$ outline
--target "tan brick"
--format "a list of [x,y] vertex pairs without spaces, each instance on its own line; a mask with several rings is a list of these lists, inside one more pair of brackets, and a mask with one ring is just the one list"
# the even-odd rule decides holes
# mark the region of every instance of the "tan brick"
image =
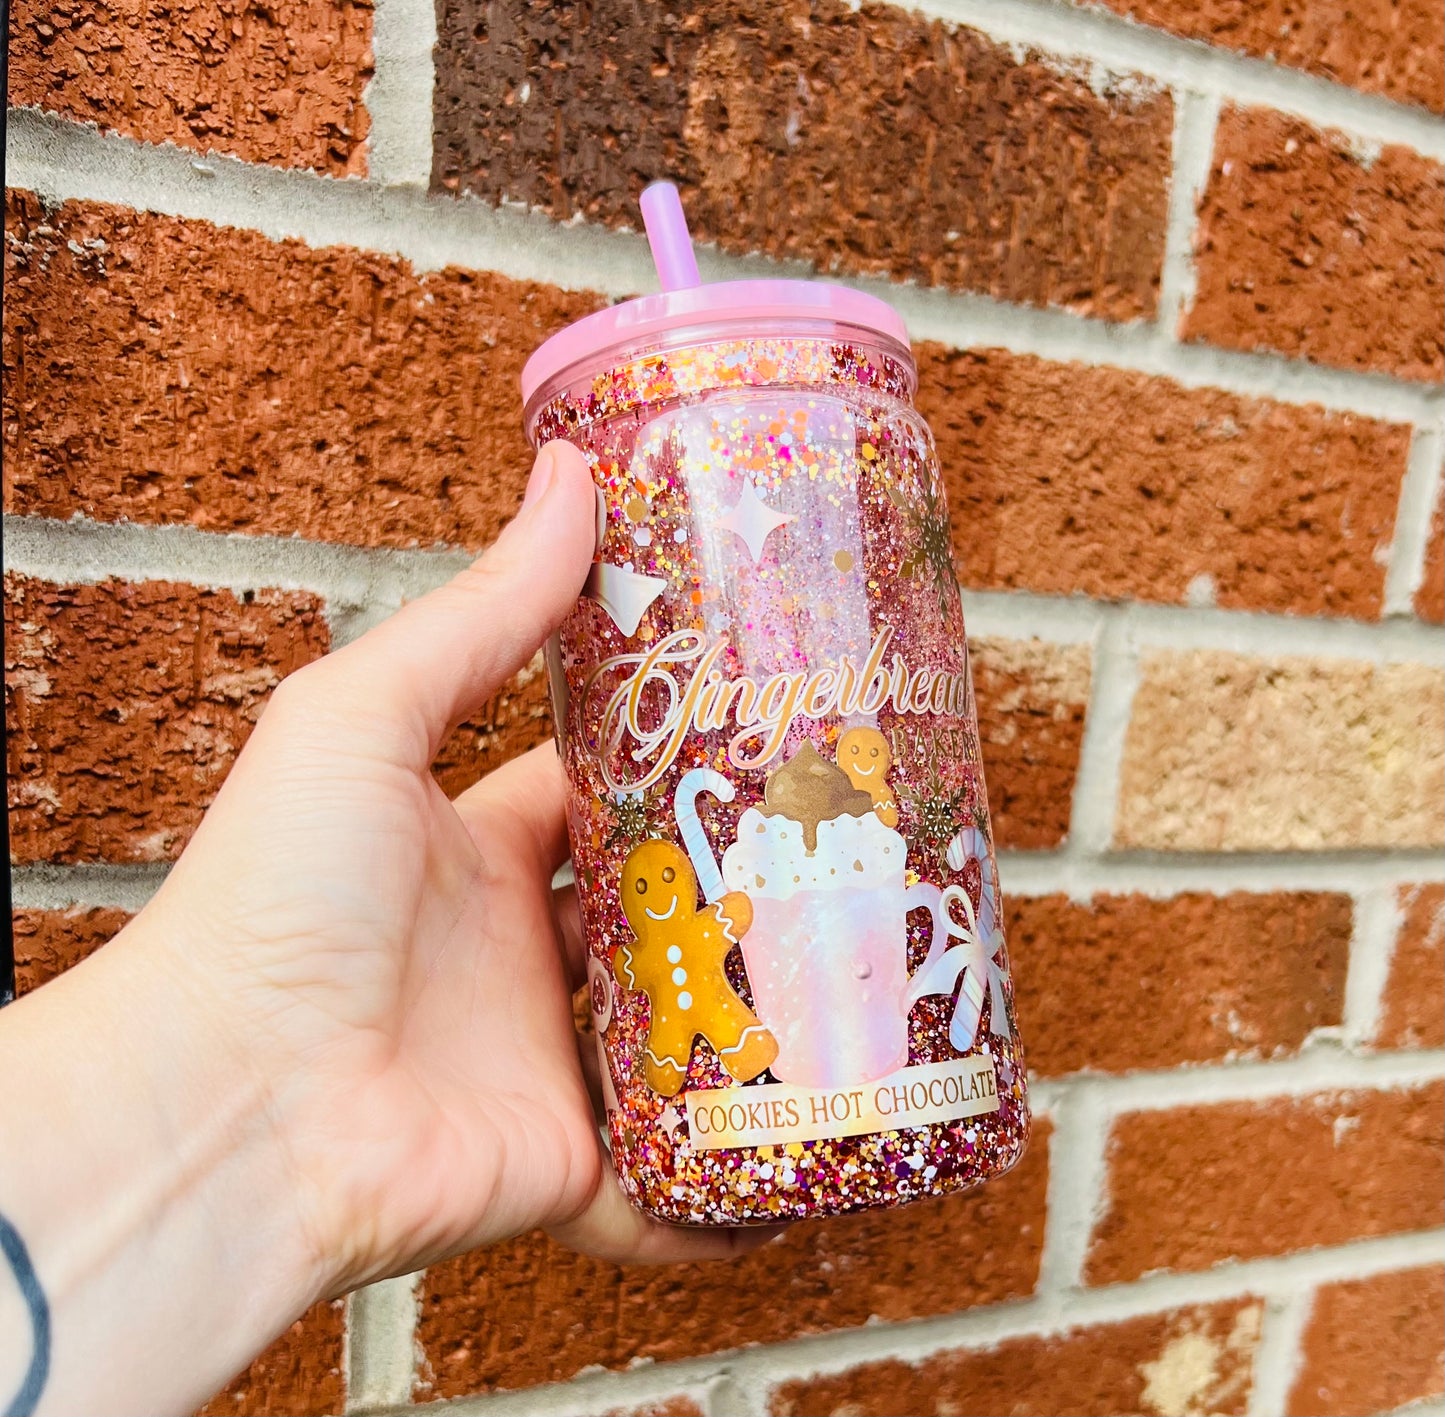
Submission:
[[1058,845],[1067,835],[1090,687],[1091,652],[1088,646],[982,637],[970,641],[982,749],[994,835],[1000,847],[1020,849],[1043,848]]
[[900,1321],[1028,1295],[1037,1281],[1045,1212],[1049,1143],[1048,1123],[1040,1123],[1024,1158],[1011,1174],[970,1194],[900,1208],[796,1226],[752,1255],[725,1265],[620,1268],[570,1253],[536,1234],[460,1258],[426,1272],[417,1337],[424,1356],[421,1393],[430,1400],[562,1380],[591,1365],[622,1368],[640,1361],[665,1361],[884,1320]]
[[1114,1121],[1108,1144],[1107,1211],[1097,1224],[1085,1265],[1090,1284],[1129,1281],[1156,1269],[1200,1270],[1230,1259],[1247,1259],[1440,1225],[1445,1219],[1445,1088],[1435,1083],[1397,1090],[1325,1092],[1304,1097],[1222,1103],[1127,1114]]
[[674,7],[620,0],[495,6],[479,0],[448,0],[439,6],[433,185],[616,225],[638,226],[636,198],[647,181],[668,176],[679,183],[695,234],[732,251],[805,259],[832,271],[876,274],[1119,318],[1149,315],[1156,308],[1166,215],[1173,107],[1168,93],[1132,74],[1106,93],[1032,52],[1018,53],[971,30],[946,26],[891,5],[853,5],[832,0],[697,0]]
[[1382,1002],[1382,1019],[1375,1042],[1385,1048],[1445,1047],[1445,886],[1436,883],[1402,888],[1397,895],[1403,918],[1390,963],[1390,970]]
[[1262,659],[1221,651],[1157,651],[1144,654],[1124,751],[1114,845],[1171,851],[1273,851],[1437,846],[1445,839],[1445,677],[1433,666],[1290,657]]
[[16,910],[12,917],[17,993],[22,994],[32,991],[74,965],[111,939],[130,919],[129,913],[120,909],[74,906],[63,910]]
[[98,204],[68,203],[50,213],[24,193],[9,201],[5,317],[5,510],[152,523],[187,522],[208,530],[265,533],[372,545],[487,544],[517,509],[531,459],[521,428],[517,374],[534,346],[561,324],[596,307],[597,298],[455,269],[418,276],[404,260],[347,248],[314,249],[245,232]]
[[1289,1417],[1351,1417],[1359,1413],[1384,1412],[1445,1395],[1445,1267],[1430,1266],[1322,1286],[1316,1293],[1302,1343],[1301,1367],[1289,1398]]
[[1060,1417],[1060,1413],[1110,1417],[1138,1414],[1243,1414],[1247,1409],[1263,1305],[1249,1299],[1175,1310],[1051,1335],[1013,1338],[988,1349],[946,1351],[911,1364],[896,1360],[864,1364],[844,1372],[783,1383],[772,1392],[769,1410],[773,1417],[948,1417],[961,1413],[1009,1414],[1013,1417]]
[[243,744],[269,692],[286,673],[325,652],[329,635],[318,600],[310,594],[272,591],[243,595],[166,582],[59,585],[10,574],[5,579],[5,687],[12,857],[18,861],[157,861],[177,856]]
[[552,738],[552,722],[545,671],[540,653],[477,713],[460,725],[444,742],[432,770],[447,796],[454,797],[508,760]]
[[1168,379],[993,350],[959,352],[926,342],[917,347],[920,375],[918,402],[935,435],[947,481],[961,581],[966,587],[1180,603],[1202,596],[1228,608],[1377,618],[1382,606],[1385,566],[1411,435],[1406,426],[1210,389],[1186,388]]
[[345,1383],[343,1372],[345,1301],[323,1301],[312,1308],[223,1390],[202,1407],[196,1417],[324,1417],[344,1411]]
[[1141,23],[1311,72],[1364,91],[1442,111],[1445,107],[1445,9],[1431,0],[1195,0],[1186,6],[1174,0],[1102,0],[1108,7]]
[[1352,926],[1352,901],[1343,894],[1238,893],[1225,896],[1186,894],[1159,901],[1141,896],[1096,896],[1086,905],[1060,895],[1006,900],[1006,929],[1019,1013],[1030,1069],[1046,1077],[1078,1071],[1118,1072],[1295,1052],[1314,1028],[1340,1024]]
[[1229,108],[1221,115],[1210,177],[1200,202],[1195,245],[1196,297],[1182,324],[1185,336],[1236,349],[1273,351],[1351,369],[1383,372],[1410,379],[1439,381],[1445,371],[1445,167],[1399,145],[1365,152],[1352,148],[1348,139],[1269,110]]
[[1424,573],[1414,600],[1415,611],[1421,618],[1436,624],[1445,623],[1445,485],[1437,489],[1428,537]]
[[364,0],[293,0],[267,7],[236,0],[182,0],[179,4],[118,6],[91,0],[19,0],[11,13],[9,91],[11,105],[30,105],[153,143],[172,142],[194,150],[225,152],[249,161],[315,168],[335,174],[365,174],[369,119],[362,98],[371,73],[371,4]]

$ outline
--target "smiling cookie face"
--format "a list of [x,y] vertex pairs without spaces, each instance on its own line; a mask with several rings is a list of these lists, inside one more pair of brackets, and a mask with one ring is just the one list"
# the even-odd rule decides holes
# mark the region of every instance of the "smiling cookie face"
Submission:
[[856,787],[874,793],[882,786],[892,760],[891,753],[884,735],[878,729],[867,727],[856,727],[845,732],[838,741],[836,755],[838,764]]
[[697,886],[695,873],[685,853],[673,841],[649,840],[636,847],[629,855],[623,869],[621,895],[624,911],[635,934],[642,937],[651,923],[684,919],[696,914]]

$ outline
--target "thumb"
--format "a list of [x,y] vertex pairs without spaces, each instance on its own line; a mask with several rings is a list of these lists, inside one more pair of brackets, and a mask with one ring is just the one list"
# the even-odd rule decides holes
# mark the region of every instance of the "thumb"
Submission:
[[545,444],[537,454],[521,510],[486,553],[447,584],[409,604],[364,636],[301,672],[318,698],[356,724],[380,721],[405,733],[406,753],[420,770],[430,763],[450,728],[481,704],[526,663],[572,608],[585,580],[595,548],[596,493],[586,460],[574,446],[559,440]]

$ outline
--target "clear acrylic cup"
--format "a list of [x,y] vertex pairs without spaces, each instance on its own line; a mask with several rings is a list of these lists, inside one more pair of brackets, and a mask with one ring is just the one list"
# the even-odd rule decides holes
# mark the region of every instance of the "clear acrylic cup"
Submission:
[[900,321],[883,301],[835,287],[789,281],[696,286],[625,304],[580,322],[542,347],[524,375],[527,430],[534,444],[564,437],[585,453],[596,481],[599,546],[585,592],[547,651],[558,742],[570,787],[568,820],[587,951],[590,999],[614,1164],[632,1202],[666,1221],[696,1224],[762,1223],[904,1203],[969,1187],[1011,1168],[1026,1146],[1029,1118],[963,622],[941,477],[929,430],[911,404],[917,375]]

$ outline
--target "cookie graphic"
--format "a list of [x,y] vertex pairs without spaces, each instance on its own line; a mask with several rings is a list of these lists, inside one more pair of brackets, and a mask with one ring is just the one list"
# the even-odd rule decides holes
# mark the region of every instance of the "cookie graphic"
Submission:
[[724,1068],[741,1083],[761,1074],[777,1056],[777,1041],[730,985],[725,972],[726,957],[751,925],[753,910],[748,896],[735,890],[698,910],[696,874],[685,852],[668,840],[648,840],[628,855],[622,873],[621,900],[636,942],[619,947],[614,965],[619,979],[628,989],[647,993],[652,1010],[645,1073],[649,1087],[663,1096],[674,1096],[682,1089],[694,1041],[700,1035],[715,1049]]
[[892,761],[891,751],[883,734],[875,728],[857,727],[848,730],[840,737],[837,745],[836,760],[855,788],[868,792],[874,804],[874,810],[883,825],[892,828],[898,825],[898,812],[895,799],[885,777]]

